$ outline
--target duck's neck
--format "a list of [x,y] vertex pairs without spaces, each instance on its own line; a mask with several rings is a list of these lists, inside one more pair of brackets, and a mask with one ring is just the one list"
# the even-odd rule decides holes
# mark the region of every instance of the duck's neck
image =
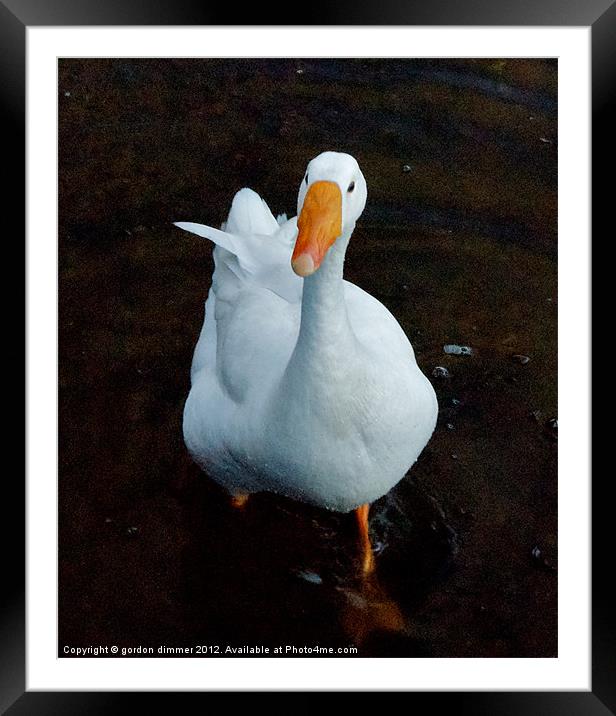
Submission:
[[301,367],[305,375],[308,368],[310,373],[335,370],[336,366],[343,366],[345,362],[345,353],[355,346],[355,338],[349,323],[344,291],[343,268],[345,255],[352,229],[347,234],[340,237],[327,253],[319,269],[312,275],[304,279],[300,331],[291,362],[294,367]]

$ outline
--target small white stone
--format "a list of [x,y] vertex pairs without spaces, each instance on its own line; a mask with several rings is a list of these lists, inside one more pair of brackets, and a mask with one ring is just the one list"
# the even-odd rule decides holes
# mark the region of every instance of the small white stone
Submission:
[[319,585],[322,584],[322,578],[316,573],[311,571],[305,570],[300,570],[296,573],[298,577],[308,582]]
[[472,355],[473,352],[471,347],[467,346],[463,346],[452,344],[448,344],[443,346],[444,353],[451,355]]

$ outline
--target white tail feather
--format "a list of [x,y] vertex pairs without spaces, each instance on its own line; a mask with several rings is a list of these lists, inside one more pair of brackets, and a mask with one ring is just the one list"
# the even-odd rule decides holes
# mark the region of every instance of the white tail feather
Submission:
[[235,196],[228,219],[222,230],[192,222],[175,222],[174,226],[209,240],[216,245],[214,256],[216,268],[213,278],[215,294],[221,298],[237,290],[243,283],[264,287],[289,301],[295,302],[301,299],[302,280],[292,272],[290,261],[297,230],[295,218],[285,222],[280,216],[277,222],[265,202],[252,190],[242,189]]
[[278,230],[278,225],[267,204],[256,192],[248,188],[243,188],[235,194],[226,224],[226,230],[239,235],[248,234],[270,235]]

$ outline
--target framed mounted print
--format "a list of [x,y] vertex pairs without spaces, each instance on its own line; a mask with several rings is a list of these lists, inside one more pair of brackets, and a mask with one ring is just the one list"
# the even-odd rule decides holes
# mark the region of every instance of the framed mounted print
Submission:
[[[594,570],[591,604],[590,361],[590,157],[591,97],[594,147],[610,145],[605,114],[613,88],[614,6],[522,10],[423,9],[353,12],[346,18],[323,15],[329,24],[231,25],[188,4],[137,10],[51,4],[44,9],[3,3],[12,177],[23,177],[22,122],[26,132],[27,427],[25,600],[22,563],[8,583],[6,661],[13,667],[2,698],[9,713],[76,713],[118,710],[131,692],[161,692],[308,691],[406,691],[415,702],[439,699],[464,712],[608,714],[613,709],[613,622],[601,574]],[[602,489],[594,484],[593,560],[605,549]],[[605,184],[594,183],[594,222],[604,208]],[[23,183],[10,185],[9,205],[21,206]],[[593,167],[607,163],[607,152],[596,152]],[[16,509],[11,541],[22,532]]]

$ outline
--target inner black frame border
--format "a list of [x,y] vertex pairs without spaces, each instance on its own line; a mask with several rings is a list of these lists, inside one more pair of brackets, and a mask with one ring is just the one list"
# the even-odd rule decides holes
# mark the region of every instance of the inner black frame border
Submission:
[[[526,26],[582,26],[591,28],[592,68],[592,227],[608,227],[608,212],[613,201],[612,163],[614,114],[612,110],[616,90],[616,0],[537,0],[532,4],[502,0],[474,0],[463,4],[456,0],[433,0],[403,5],[403,0],[367,0],[360,6],[347,0],[340,0],[335,4],[314,0],[304,10],[282,20],[279,8],[259,4],[242,9],[243,25],[305,25]],[[130,3],[117,0],[53,0],[0,0],[0,95],[5,179],[9,177],[4,193],[5,246],[22,247],[16,262],[23,261],[25,282],[25,246],[26,28],[30,26],[129,25],[172,25],[237,26],[234,7],[211,6],[197,0],[141,0]],[[607,716],[616,713],[616,629],[614,588],[609,566],[613,561],[609,487],[612,479],[593,483],[592,534],[592,692],[407,692],[410,707],[441,707],[458,714]],[[157,699],[155,706],[177,708],[189,698],[202,700],[209,692],[37,692],[25,690],[25,469],[20,480],[8,470],[3,485],[3,526],[6,561],[0,594],[0,710],[14,714],[95,714],[120,713]],[[6,311],[15,324],[4,325],[10,342],[25,345],[25,301],[24,312]],[[19,407],[12,415],[15,432],[25,449],[25,433]],[[26,388],[24,367],[15,366],[15,375],[22,374]],[[580,424],[579,431],[590,430],[590,426]]]

